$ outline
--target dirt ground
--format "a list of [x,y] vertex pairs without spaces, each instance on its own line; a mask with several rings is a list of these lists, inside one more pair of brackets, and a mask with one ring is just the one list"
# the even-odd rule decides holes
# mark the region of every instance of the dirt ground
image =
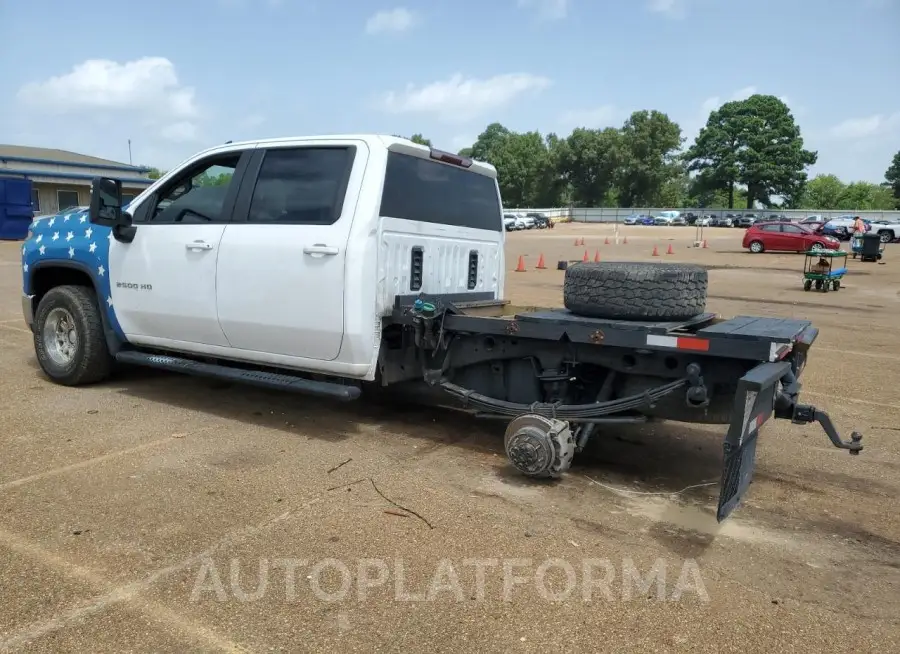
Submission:
[[[599,254],[603,260],[650,260],[654,244],[665,261],[698,262],[710,267],[710,309],[724,315],[751,314],[810,318],[821,330],[803,379],[805,400],[829,411],[842,432],[861,430],[866,450],[856,458],[832,447],[818,427],[768,423],[761,438],[755,480],[742,506],[721,526],[713,520],[724,428],[670,424],[607,430],[564,479],[554,484],[528,482],[510,471],[502,451],[503,424],[444,411],[380,406],[370,401],[346,405],[137,369],[99,386],[72,390],[51,385],[40,375],[20,312],[19,244],[0,242],[0,591],[0,651],[154,651],[528,652],[553,650],[627,652],[900,652],[900,359],[900,245],[888,245],[883,265],[852,261],[839,293],[804,293],[800,284],[801,256],[744,253],[738,229],[706,229],[707,248],[693,248],[694,228],[623,227],[628,244],[605,244],[611,225],[561,225],[552,230],[509,234],[507,296],[517,305],[559,305],[563,275],[555,262]],[[512,272],[522,254],[528,271]],[[549,269],[534,269],[542,253]]]

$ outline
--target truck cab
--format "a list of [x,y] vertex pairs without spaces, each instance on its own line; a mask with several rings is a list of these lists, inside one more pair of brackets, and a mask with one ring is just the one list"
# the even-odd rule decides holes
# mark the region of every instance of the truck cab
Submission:
[[504,286],[504,234],[500,196],[494,167],[398,138],[373,134],[276,139],[228,144],[206,150],[184,161],[124,207],[116,180],[95,180],[95,214],[81,210],[35,220],[23,249],[24,313],[30,323],[44,293],[67,278],[88,282],[100,301],[106,334],[113,351],[123,344],[373,380],[379,349],[381,319],[392,311],[396,296],[428,293],[482,300],[502,298]]

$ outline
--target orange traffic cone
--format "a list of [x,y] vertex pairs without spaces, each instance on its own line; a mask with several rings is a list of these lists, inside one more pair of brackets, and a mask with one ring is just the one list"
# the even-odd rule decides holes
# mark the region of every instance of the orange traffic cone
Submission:
[[577,237],[574,242],[574,246],[578,246],[580,245],[580,241]]
[[582,246],[586,245],[585,244],[585,240],[584,237],[581,237],[580,244]]
[[627,236],[625,236],[623,240],[623,244],[627,244],[628,243]]
[[657,257],[655,256],[659,256],[659,254],[657,246],[654,246],[652,253],[652,256]]
[[525,272],[526,270],[524,260],[524,256],[520,255],[518,259],[518,264],[516,270],[515,268],[515,272]]
[[707,240],[704,239],[702,243],[702,247],[703,249],[707,249],[708,247]]
[[589,261],[589,257],[588,252],[589,251],[585,250],[582,261],[584,262],[588,262]]
[[671,243],[670,243],[667,249],[667,250],[666,254],[669,255],[674,254],[674,251]]
[[544,269],[546,268],[544,258],[544,256],[541,252],[539,259],[539,260],[536,266],[536,269]]
[[610,243],[610,241],[608,237],[606,237],[605,240],[604,244],[607,245],[611,244]]
[[596,250],[595,253],[594,262],[599,264],[600,260],[599,250]]

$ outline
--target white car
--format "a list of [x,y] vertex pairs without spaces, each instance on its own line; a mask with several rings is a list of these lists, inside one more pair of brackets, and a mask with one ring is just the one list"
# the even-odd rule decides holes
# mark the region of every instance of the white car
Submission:
[[681,216],[681,212],[675,211],[662,211],[654,217],[654,223],[657,225],[665,225],[670,226],[676,224],[683,225],[687,223],[682,217],[681,222],[676,222]]
[[695,221],[694,225],[696,226],[707,227],[711,225],[711,218],[708,216],[702,216]]
[[514,214],[504,214],[504,228],[508,231],[518,231],[526,228],[524,223],[519,217]]
[[891,218],[870,222],[869,231],[878,234],[882,243],[889,243],[893,241],[900,240],[900,218]]

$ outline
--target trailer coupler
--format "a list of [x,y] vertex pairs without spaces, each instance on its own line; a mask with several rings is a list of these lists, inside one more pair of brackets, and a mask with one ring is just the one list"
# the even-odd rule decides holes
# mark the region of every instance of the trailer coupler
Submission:
[[[815,422],[819,423],[834,446],[840,449],[847,449],[851,455],[858,455],[863,448],[862,442],[862,434],[856,431],[852,432],[849,442],[842,440],[828,414],[809,405],[794,404],[792,413],[790,417],[792,424],[809,424]],[[776,418],[780,417],[776,412]]]

